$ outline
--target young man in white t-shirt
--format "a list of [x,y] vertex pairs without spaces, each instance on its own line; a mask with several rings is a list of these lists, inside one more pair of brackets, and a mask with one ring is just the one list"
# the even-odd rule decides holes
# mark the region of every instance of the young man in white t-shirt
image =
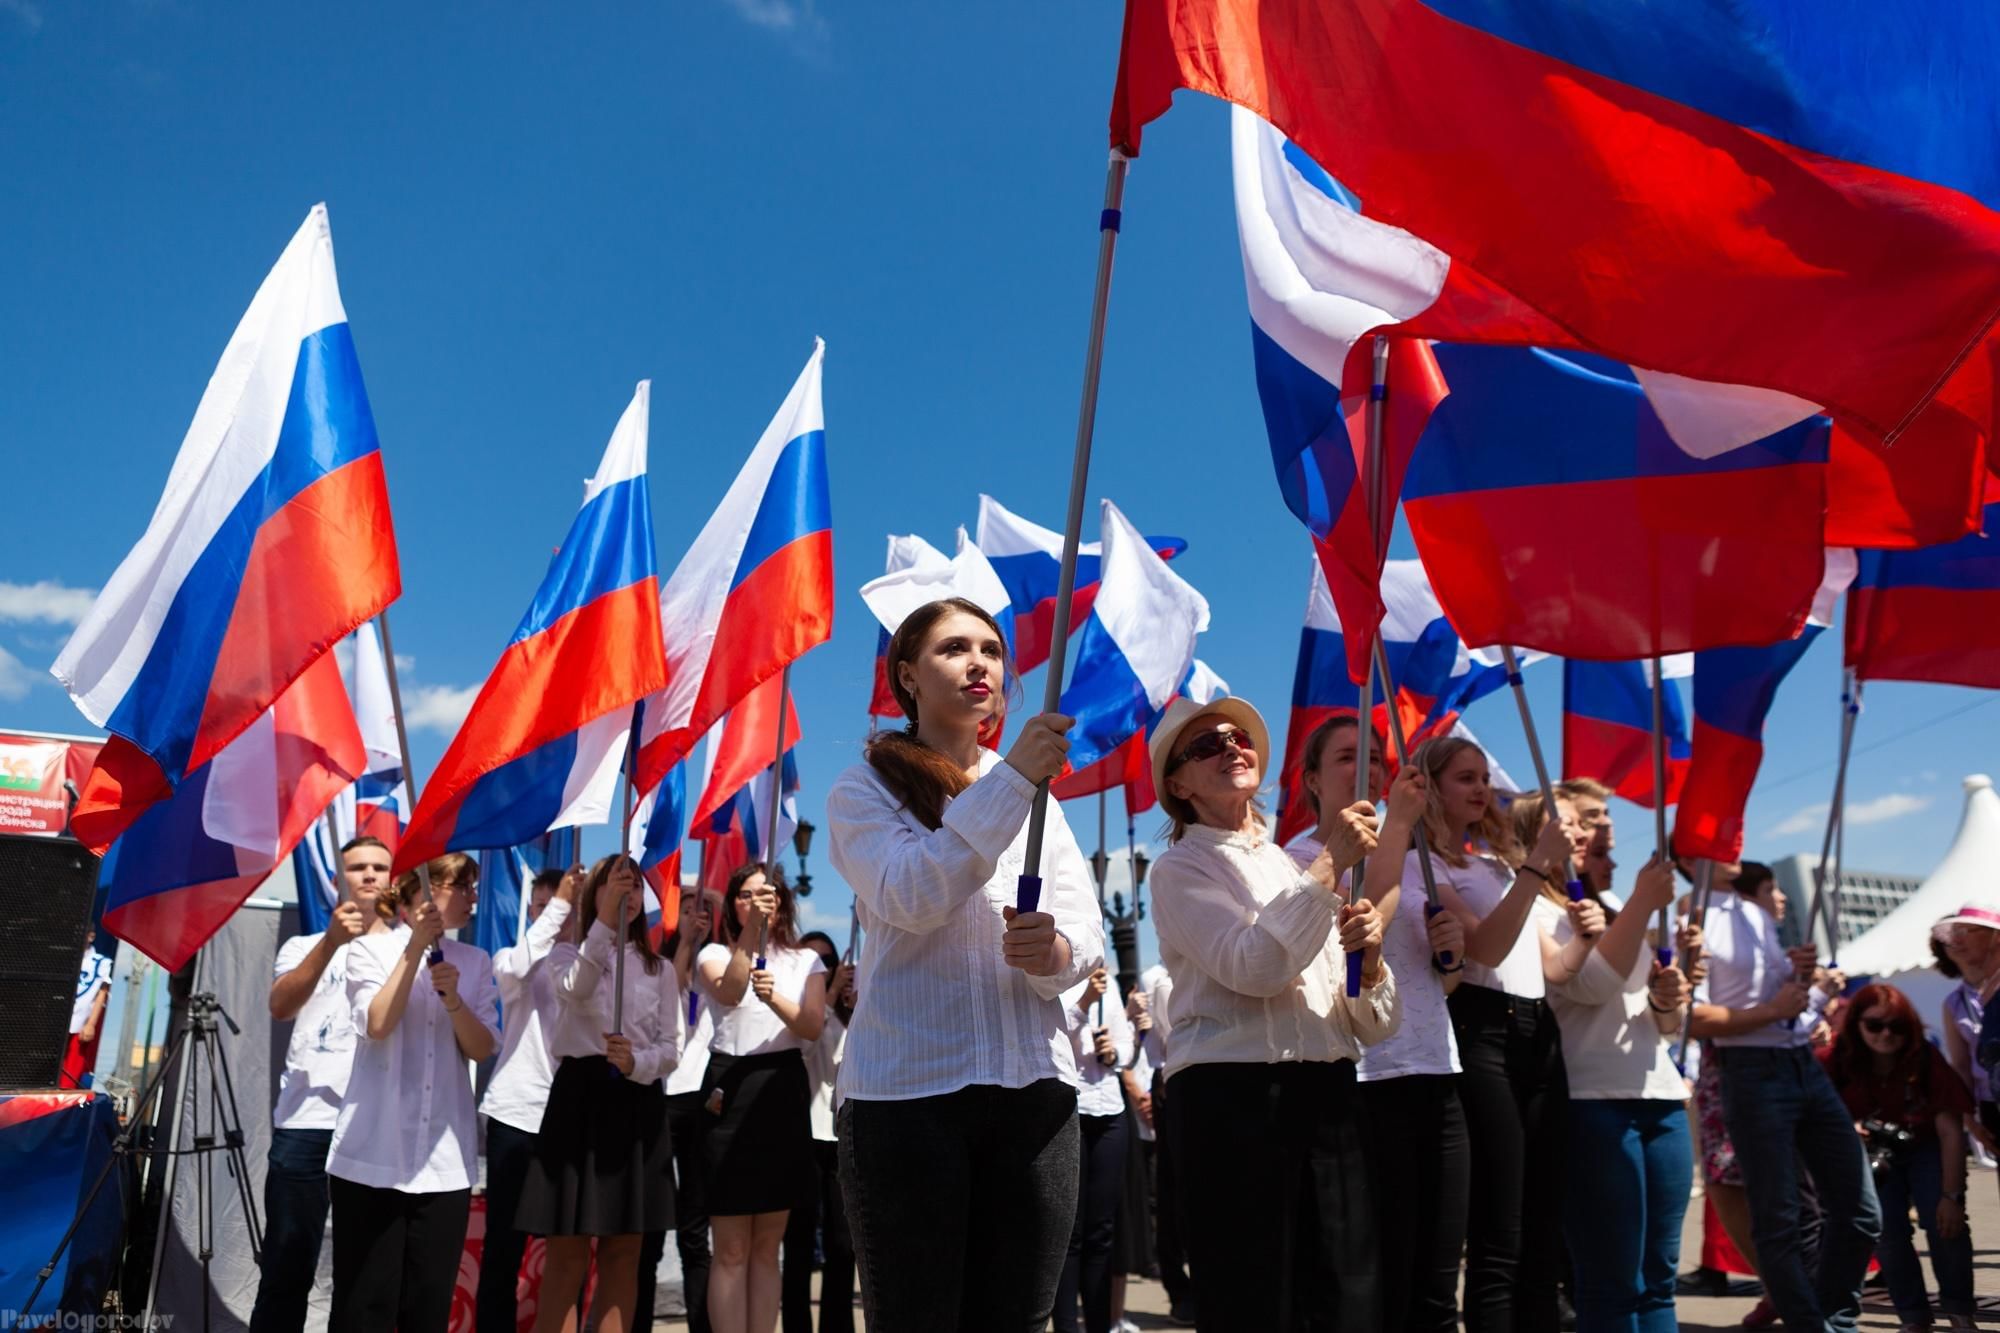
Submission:
[[324,933],[295,936],[278,951],[269,1002],[273,1022],[294,1022],[273,1120],[265,1186],[262,1275],[249,1326],[252,1333],[296,1333],[303,1329],[329,1207],[326,1161],[356,1046],[346,988],[347,944],[354,939],[391,929],[376,909],[378,895],[390,884],[391,852],[379,839],[359,836],[341,848],[343,890]]

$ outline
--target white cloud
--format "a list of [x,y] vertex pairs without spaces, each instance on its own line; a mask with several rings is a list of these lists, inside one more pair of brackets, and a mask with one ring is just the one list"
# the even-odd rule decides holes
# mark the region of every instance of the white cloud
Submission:
[[31,687],[37,680],[37,674],[4,648],[0,646],[0,699],[15,701],[25,698]]
[[[344,679],[352,684],[354,672],[354,650],[351,636],[337,640],[332,650]],[[399,681],[413,672],[416,664],[413,656],[406,654],[395,654],[395,663]]]
[[747,23],[784,38],[801,56],[822,57],[831,36],[830,26],[819,10],[817,0],[725,0],[726,5]]
[[799,930],[801,934],[816,930],[823,932],[835,940],[837,947],[844,949],[850,925],[849,912],[837,909],[819,897],[808,897],[797,901]]
[[1776,837],[1796,835],[1822,828],[1830,807],[1825,802],[1801,808],[1770,829],[1767,836]]
[[454,733],[463,722],[479,692],[478,685],[460,688],[426,685],[405,691],[404,704],[406,726],[412,730],[427,729],[447,733]]
[[[86,615],[97,595],[94,590],[67,587],[47,579],[31,584],[18,584],[0,581],[0,621],[37,621],[54,624],[76,625]],[[4,7],[8,0],[0,0],[0,7]]]
[[[1850,802],[1845,808],[1844,822],[1857,826],[1889,822],[1931,806],[1933,798],[1907,793],[1891,793],[1868,801]],[[1802,807],[1770,829],[1767,836],[1780,837],[1822,831],[1831,806],[1823,802]]]

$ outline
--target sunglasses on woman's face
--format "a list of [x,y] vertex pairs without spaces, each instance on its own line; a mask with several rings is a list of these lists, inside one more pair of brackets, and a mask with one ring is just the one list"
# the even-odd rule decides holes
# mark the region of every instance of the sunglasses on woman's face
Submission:
[[1899,1036],[1906,1035],[1904,1024],[1897,1020],[1869,1017],[1861,1020],[1861,1025],[1866,1032],[1872,1035],[1881,1035],[1886,1032],[1892,1032]]
[[1229,727],[1203,733],[1189,744],[1176,758],[1170,768],[1170,772],[1190,762],[1201,762],[1221,755],[1228,747],[1250,754],[1255,754],[1255,744],[1250,734],[1244,729]]

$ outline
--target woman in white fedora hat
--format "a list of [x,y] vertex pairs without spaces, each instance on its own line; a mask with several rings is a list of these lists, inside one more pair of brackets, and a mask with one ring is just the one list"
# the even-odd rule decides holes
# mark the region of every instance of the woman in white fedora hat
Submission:
[[[1167,1094],[1177,1103],[1188,1248],[1202,1329],[1289,1330],[1309,1327],[1380,1327],[1379,1274],[1354,1065],[1362,1047],[1392,1035],[1401,1020],[1401,999],[1381,953],[1385,919],[1395,914],[1395,889],[1379,904],[1341,894],[1341,877],[1375,846],[1375,815],[1367,802],[1353,804],[1329,829],[1326,844],[1303,872],[1269,834],[1257,799],[1270,737],[1264,720],[1249,703],[1233,698],[1202,704],[1176,699],[1149,741],[1155,791],[1171,822],[1170,846],[1154,865],[1155,921],[1163,962],[1174,979],[1170,1013],[1172,1063]],[[1363,954],[1360,995],[1346,995],[1344,950]]]
[[1933,931],[1940,970],[1960,983],[1944,1000],[1942,1029],[1948,1061],[1972,1090],[1977,1109],[1966,1130],[1990,1152],[2000,1151],[2000,1111],[1988,1072],[1975,1057],[1986,1002],[2000,981],[2000,908],[1973,902],[1938,923]]

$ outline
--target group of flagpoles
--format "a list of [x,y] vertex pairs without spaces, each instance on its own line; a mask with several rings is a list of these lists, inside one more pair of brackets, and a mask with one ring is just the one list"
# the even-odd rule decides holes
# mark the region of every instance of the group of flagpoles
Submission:
[[[376,618],[382,642],[382,650],[390,693],[405,788],[414,811],[418,785],[409,743],[387,608],[383,607]],[[427,862],[419,862],[415,870],[425,901],[431,901],[432,891]],[[435,942],[427,960],[433,965],[443,962],[443,951]]]
[[[1662,659],[1656,654],[1651,661],[1652,701],[1652,732],[1653,804],[1656,839],[1655,857],[1663,863],[1671,864],[1667,816],[1667,760],[1664,727],[1664,681]],[[1673,957],[1673,913],[1670,901],[1660,907],[1657,920],[1656,953],[1661,967],[1669,966]]]
[[[1506,678],[1517,705],[1547,819],[1558,818],[1554,789],[1526,694],[1524,681],[1515,649],[1510,645],[1502,645],[1501,649]],[[1566,853],[1564,860],[1565,893],[1571,902],[1582,901],[1584,889],[1574,857]]]
[[[1129,159],[1115,148],[1111,153],[1100,220],[1100,245],[1076,437],[1044,697],[1044,712],[1055,713],[1060,705],[1101,369],[1109,291],[1117,241],[1122,220],[1122,200]],[[1032,912],[1038,910],[1042,883],[1041,862],[1050,791],[1047,779],[1039,783],[1029,818],[1023,868],[1017,884],[1017,911]]]

